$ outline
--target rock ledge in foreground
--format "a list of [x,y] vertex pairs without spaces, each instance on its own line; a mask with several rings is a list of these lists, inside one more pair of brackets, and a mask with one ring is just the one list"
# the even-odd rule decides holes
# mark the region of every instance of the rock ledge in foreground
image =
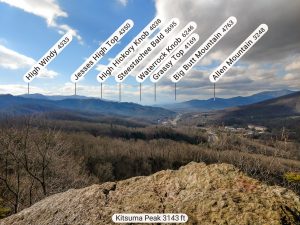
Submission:
[[0,221],[0,225],[73,225],[93,225],[114,224],[111,220],[111,216],[116,213],[185,213],[189,216],[188,224],[200,224],[204,225],[219,224],[300,224],[300,201],[298,196],[290,190],[276,186],[268,186],[254,179],[248,177],[231,165],[225,164],[218,164],[206,165],[202,163],[191,163],[175,171],[168,170],[159,172],[147,177],[137,177],[118,182],[110,182],[99,185],[94,185],[83,189],[71,190],[51,196],[22,211],[17,214]]

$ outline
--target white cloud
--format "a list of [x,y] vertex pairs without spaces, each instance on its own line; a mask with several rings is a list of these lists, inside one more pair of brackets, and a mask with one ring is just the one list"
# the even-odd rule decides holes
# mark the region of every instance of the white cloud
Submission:
[[186,0],[182,1],[166,0],[155,0],[156,3],[157,15],[165,19],[169,19],[175,17],[179,18],[182,24],[184,24],[190,21],[194,21],[199,25],[196,31],[200,36],[200,40],[199,45],[205,41],[211,34],[218,27],[230,16],[235,16],[237,19],[237,25],[215,46],[213,50],[221,49],[223,51],[229,49],[232,51],[261,23],[266,23],[270,28],[268,32],[251,50],[243,59],[249,61],[267,61],[271,62],[275,60],[280,60],[291,55],[296,52],[299,52],[300,44],[299,40],[300,30],[299,24],[300,16],[299,12],[300,0],[289,0],[287,5],[286,1],[278,0],[252,0],[251,7],[243,1],[229,0],[225,1],[219,0]]
[[42,17],[47,20],[47,24],[51,26],[54,22],[55,24],[55,19],[58,17],[68,17],[67,13],[62,10],[56,2],[55,0],[0,0],[0,2],[3,2],[15,7],[19,8],[25,11],[26,12]]
[[57,76],[58,74],[58,73],[52,70],[50,70],[44,69],[41,73],[37,78],[53,78]]
[[126,6],[128,4],[128,0],[117,0],[121,5]]
[[[141,104],[153,104],[167,102],[172,102],[174,98],[173,93],[173,86],[171,89],[169,86],[159,85],[157,87],[157,102],[154,102],[154,88],[153,84],[143,84],[142,89],[142,100]],[[133,85],[122,83],[122,102],[139,102],[139,84]],[[77,94],[86,96],[100,98],[100,84],[96,85],[88,85],[80,83],[77,83]],[[118,101],[119,99],[119,89],[118,84],[113,84],[103,83],[103,99]],[[63,85],[63,86],[51,91],[51,95],[74,95],[74,83],[68,82]]]
[[31,58],[9,49],[2,45],[0,45],[0,67],[7,69],[15,70],[23,68],[28,68],[29,66],[33,65],[35,61]]
[[[26,94],[27,92],[27,85],[15,85],[7,84],[5,85],[0,85],[0,94],[9,94],[7,93],[14,95],[19,95]],[[31,93],[35,93],[48,94],[48,92],[38,87],[30,85],[30,91]]]
[[284,78],[285,81],[291,81],[300,80],[299,74],[298,76],[295,74],[289,73],[285,75]]
[[[76,87],[77,91],[77,95],[81,95],[93,97],[99,97],[100,95],[100,82],[99,85],[87,85],[79,83],[78,82]],[[118,88],[117,84],[113,85],[105,84],[103,84],[103,94],[105,94],[105,97],[109,99],[117,99],[118,97]],[[68,82],[63,85],[62,87],[57,89],[56,91],[64,95],[70,95],[74,93],[74,87],[75,89],[74,83]],[[123,94],[134,95],[138,94],[133,91],[133,87],[131,85],[123,84],[122,85],[122,90]]]
[[82,42],[82,40],[81,36],[77,34],[76,30],[65,24],[58,24],[56,21],[57,18],[62,17],[68,17],[68,14],[60,8],[59,4],[54,0],[0,0],[0,2],[2,2],[10,5],[11,6],[16,7],[25,11],[26,12],[30,13],[43,18],[46,20],[48,26],[51,27],[58,29],[59,33],[63,34],[69,31],[81,42]]
[[[28,69],[36,63],[37,62],[33,59],[27,56],[21,54],[13,50],[9,49],[2,45],[0,45],[0,67],[4,68],[5,69],[15,70],[22,69]],[[58,75],[58,73],[54,71],[45,69],[41,72],[39,78],[52,78]]]
[[[224,60],[225,60],[227,56],[226,55],[223,51],[218,50],[216,51],[212,51],[208,56],[203,58],[203,60],[198,63],[198,65],[207,66],[212,64],[214,60],[215,61],[218,61],[220,63]],[[188,53],[187,55],[189,55]]]
[[101,64],[97,64],[96,68],[94,69],[96,70],[100,72],[101,72],[107,68],[107,65]]
[[[300,6],[300,1],[294,0],[289,0],[289,5],[280,0],[254,0],[251,8],[243,1],[227,0],[229,1],[216,0],[187,0],[183,1],[165,0],[155,0],[157,12],[157,15],[161,17],[166,21],[174,17],[179,18],[182,25],[184,25],[190,21],[195,21],[198,25],[196,31],[200,36],[200,40],[196,47],[198,47],[230,16],[235,16],[238,21],[237,25],[202,59],[192,71],[183,78],[178,85],[178,93],[186,100],[193,98],[205,98],[211,95],[213,85],[210,83],[208,78],[213,69],[215,69],[260,23],[267,23],[270,29],[267,34],[233,67],[222,78],[217,85],[217,92],[221,95],[218,97],[230,97],[240,95],[244,96],[266,90],[293,89],[299,89],[300,81],[300,58],[295,56],[299,55],[300,47],[299,37],[300,33],[299,23],[300,15],[297,10]],[[166,86],[173,87],[169,77],[170,73],[158,83]],[[178,64],[182,63],[197,48],[193,48]],[[210,21],[206,23],[202,21]]]
[[299,72],[300,68],[300,59],[299,57],[298,61],[291,62],[291,63],[286,66],[286,70],[289,71],[291,71],[298,70]]

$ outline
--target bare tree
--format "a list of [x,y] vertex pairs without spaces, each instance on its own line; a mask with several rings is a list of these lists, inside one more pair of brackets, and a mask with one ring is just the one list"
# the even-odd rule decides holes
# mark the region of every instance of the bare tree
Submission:
[[15,214],[19,211],[19,207],[21,198],[20,196],[21,190],[21,166],[19,160],[14,151],[10,150],[10,144],[8,143],[5,144],[5,140],[2,139],[1,141],[4,146],[2,144],[1,158],[2,158],[1,162],[1,166],[0,181],[2,181],[3,182],[5,186],[7,191],[13,196],[12,201],[10,198],[9,201],[13,206]]

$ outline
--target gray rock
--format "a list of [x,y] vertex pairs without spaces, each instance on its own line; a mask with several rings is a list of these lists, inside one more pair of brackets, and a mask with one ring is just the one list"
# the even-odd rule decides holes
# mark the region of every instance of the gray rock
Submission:
[[94,185],[83,189],[71,190],[51,196],[18,213],[0,221],[0,225],[93,225],[114,224],[111,218],[114,213],[186,213],[189,217],[188,224],[231,224],[235,225],[240,224],[300,224],[300,201],[298,196],[291,191],[277,186],[269,186],[246,176],[232,165],[220,164],[206,165],[202,163],[191,163],[175,171],[168,170],[159,172],[147,177],[136,177],[118,182],[110,182],[99,185]]

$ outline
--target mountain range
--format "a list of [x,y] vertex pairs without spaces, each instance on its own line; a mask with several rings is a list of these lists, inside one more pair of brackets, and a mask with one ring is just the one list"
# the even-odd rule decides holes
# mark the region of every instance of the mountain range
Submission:
[[[90,97],[78,95],[72,95],[68,96],[60,95],[44,95],[36,93],[32,94],[27,94],[19,95],[19,97],[34,99],[51,100],[58,100],[73,99],[98,99],[95,97]],[[101,100],[106,101],[105,99],[101,99]]]
[[187,126],[201,126],[209,124],[235,126],[244,127],[251,124],[266,126],[273,134],[280,134],[284,130],[288,130],[289,134],[289,138],[300,140],[300,92],[296,92],[291,94],[271,99],[248,105],[233,107],[225,109],[206,112],[193,112],[184,114],[181,116],[179,124]]
[[[2,114],[18,116],[23,115],[47,113],[55,114],[64,112],[70,115],[73,113],[78,115],[78,113],[83,116],[87,115],[90,117],[99,117],[100,115],[121,117],[128,118],[134,118],[138,121],[141,117],[146,121],[156,122],[159,120],[175,116],[175,112],[160,107],[144,106],[135,103],[121,102],[116,102],[84,97],[80,96],[74,98],[74,96],[66,97],[62,99],[61,96],[51,97],[35,94],[26,96],[0,95],[0,113]],[[52,99],[61,99],[61,100],[50,100]]]
[[[283,112],[294,113],[295,104],[291,107],[273,103],[275,101],[279,101],[283,104],[292,104],[289,96],[296,96],[300,93],[288,90],[275,91],[263,92],[251,96],[243,97],[239,96],[234,98],[224,99],[220,98],[204,100],[194,100],[165,106],[165,108],[155,106],[145,106],[133,103],[123,102],[118,102],[105,100],[83,96],[47,96],[39,94],[34,94],[17,96],[9,95],[0,95],[0,114],[19,116],[33,114],[45,114],[56,119],[68,119],[68,118],[93,121],[96,118],[107,116],[105,117],[136,120],[134,121],[156,123],[174,117],[178,112],[185,113],[228,109],[219,114],[226,115],[226,119],[237,117],[246,117],[247,113],[253,112],[256,116],[261,110],[261,114],[265,116],[267,114],[273,115],[278,114],[283,115]],[[299,104],[295,107],[299,110]]]
[[224,99],[226,98],[212,98],[205,100],[192,100],[179,103],[171,104],[167,105],[163,105],[164,108],[174,111],[179,112],[203,112],[207,111],[218,110],[233,107],[247,105],[260,102],[262,101],[271,99],[290,94],[295,92],[296,91],[286,90],[280,90],[276,91],[268,91],[262,92],[249,96],[244,97],[240,96]]
[[233,119],[235,118],[247,120],[263,120],[275,118],[285,118],[292,117],[297,118],[300,114],[300,92],[296,92],[291,94],[272,99],[249,105],[232,108],[223,110],[222,114],[223,119]]

